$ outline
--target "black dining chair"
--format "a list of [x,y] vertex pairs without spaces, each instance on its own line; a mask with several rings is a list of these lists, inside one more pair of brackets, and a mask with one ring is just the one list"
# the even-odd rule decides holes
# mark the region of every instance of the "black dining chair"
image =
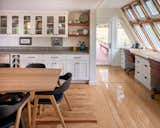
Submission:
[[10,68],[10,64],[8,63],[0,63],[0,68]]
[[4,94],[0,94],[0,122],[1,120],[0,124],[0,128],[8,128],[12,126],[15,126],[15,128],[24,128],[24,124],[22,119],[21,116],[22,110],[26,104],[27,103],[29,102],[29,94],[17,93],[8,93]]
[[[0,124],[0,128],[8,128],[13,125],[15,125],[15,128],[23,128],[23,122],[21,116],[22,110],[25,106],[27,103],[28,111],[28,115],[29,127],[31,127],[31,123],[30,110],[30,104],[29,93],[26,94],[22,93],[2,93],[4,94],[0,94],[0,119],[1,123]],[[0,63],[0,68],[10,68],[10,64],[6,63]]]
[[[66,126],[62,115],[59,109],[59,105],[61,102],[63,98],[64,97],[67,103],[67,104],[71,110],[71,106],[68,99],[66,98],[65,91],[70,87],[72,78],[72,74],[71,73],[67,73],[64,75],[59,77],[58,84],[60,86],[56,87],[53,91],[47,91],[35,92],[34,104],[35,116],[37,115],[37,109],[36,104],[41,105],[52,104],[55,108],[59,117],[64,128],[66,128]],[[29,65],[28,64],[27,68],[45,68],[45,65],[43,64],[38,63],[34,63]],[[63,84],[61,86],[60,84],[60,80],[64,79],[62,80],[64,80]],[[35,126],[36,124],[36,118],[34,124]]]

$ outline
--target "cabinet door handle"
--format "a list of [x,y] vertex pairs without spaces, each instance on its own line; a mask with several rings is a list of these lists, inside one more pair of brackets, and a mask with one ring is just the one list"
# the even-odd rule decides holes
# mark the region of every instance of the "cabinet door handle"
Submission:
[[76,59],[80,59],[82,57],[73,57]]
[[143,65],[146,67],[147,67],[147,65]]
[[32,59],[30,58],[36,58],[34,57],[28,57],[28,58]]
[[137,63],[140,63],[140,61],[137,61]]
[[138,75],[140,72],[137,72]]
[[52,57],[50,58],[56,59],[59,57]]
[[147,79],[146,75],[144,78]]

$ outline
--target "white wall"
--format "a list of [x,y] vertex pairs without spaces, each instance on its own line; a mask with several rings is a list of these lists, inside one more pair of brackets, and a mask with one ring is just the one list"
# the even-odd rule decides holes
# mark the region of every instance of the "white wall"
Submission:
[[120,61],[121,61],[120,59],[119,48],[116,47],[117,39],[117,20],[120,19],[123,26],[127,34],[131,41],[131,43],[135,43],[136,41],[135,35],[134,34],[126,20],[125,21],[124,17],[121,12],[121,9],[97,9],[96,14],[96,24],[101,24],[110,23],[111,25],[111,32],[110,37],[111,35],[110,39],[111,38],[110,40],[111,44],[111,52],[110,56],[111,62],[110,64],[114,66],[120,66]]

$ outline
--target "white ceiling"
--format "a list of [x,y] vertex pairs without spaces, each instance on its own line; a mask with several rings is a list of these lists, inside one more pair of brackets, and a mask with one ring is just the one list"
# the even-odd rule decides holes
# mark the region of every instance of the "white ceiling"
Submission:
[[90,9],[99,7],[104,8],[117,8],[123,6],[127,2],[131,0],[0,0],[0,10],[39,10],[44,11],[61,10],[79,10]]

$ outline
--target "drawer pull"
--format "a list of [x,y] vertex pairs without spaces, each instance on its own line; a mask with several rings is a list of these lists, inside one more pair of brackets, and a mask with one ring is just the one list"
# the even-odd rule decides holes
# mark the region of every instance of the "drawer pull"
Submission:
[[140,72],[137,72],[138,75]]
[[140,63],[140,61],[137,61],[137,63]]
[[146,67],[147,67],[147,65],[143,65]]
[[28,57],[28,58],[32,59],[30,58],[36,58],[34,57]]
[[73,57],[76,59],[80,59],[82,57]]
[[147,79],[146,75],[144,78]]
[[58,59],[58,57],[50,57],[54,59]]

